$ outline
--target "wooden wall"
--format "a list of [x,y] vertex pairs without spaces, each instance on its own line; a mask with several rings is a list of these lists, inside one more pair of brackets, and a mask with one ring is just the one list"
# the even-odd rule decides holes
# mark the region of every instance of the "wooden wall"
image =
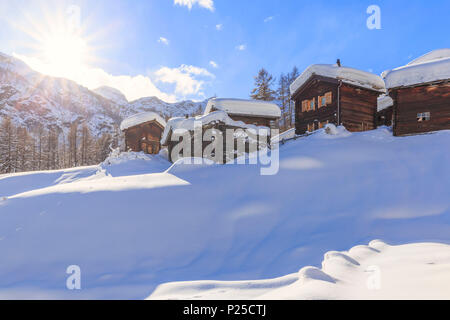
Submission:
[[[426,85],[408,88],[404,88],[393,90],[390,94],[394,101],[394,135],[398,136],[417,133],[422,133],[439,130],[450,129],[450,83],[448,82],[431,85]],[[417,122],[417,113],[430,112],[431,117],[429,121]]]
[[[247,124],[251,125],[271,127],[271,121],[275,121],[279,119],[272,118],[251,116],[248,116],[228,114],[228,115],[232,120],[237,121],[241,121]],[[210,112],[218,111],[217,109],[213,108]]]
[[[315,129],[319,129],[319,123],[337,123],[337,104],[338,82],[329,82],[321,81],[318,79],[313,79],[299,94],[293,97],[295,102],[295,112],[296,134],[305,134],[308,130],[308,125],[310,126],[314,125]],[[323,95],[328,92],[332,92],[332,104],[318,108],[318,97]],[[314,99],[316,109],[302,113],[302,101],[307,100],[311,100]]]
[[259,126],[265,126],[270,128],[271,121],[276,119],[267,118],[261,117],[241,116],[237,115],[229,115],[232,120],[237,121],[241,121],[247,124]]
[[372,130],[376,129],[377,100],[380,93],[378,92],[349,85],[344,83],[340,89],[340,99],[341,121],[348,131],[352,132],[356,132]]
[[160,141],[163,132],[163,128],[158,124],[154,121],[146,123],[127,129],[125,132],[126,149],[136,152],[140,152],[142,151],[149,154],[158,154],[161,149]]
[[[338,124],[338,121],[350,131],[354,132],[372,130],[376,128],[377,99],[380,93],[372,90],[361,88],[343,83],[340,88],[337,80],[317,76],[310,79],[310,81],[293,97],[296,104],[296,134],[303,134],[313,127],[315,131],[325,123],[329,123]],[[318,109],[319,97],[328,92],[332,92],[332,103]],[[315,100],[315,110],[302,112],[302,100]],[[340,116],[338,120],[338,95],[340,106]]]

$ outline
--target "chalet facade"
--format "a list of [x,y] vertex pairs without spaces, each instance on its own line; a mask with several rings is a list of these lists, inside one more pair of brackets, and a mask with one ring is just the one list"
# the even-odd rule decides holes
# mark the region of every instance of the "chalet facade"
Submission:
[[384,73],[385,80],[389,95],[393,101],[393,131],[395,136],[423,133],[441,130],[450,129],[450,49],[441,49],[429,53],[415,60],[403,67],[390,71]]
[[377,100],[380,95],[385,92],[385,86],[382,78],[370,73],[351,68],[343,67],[339,65],[313,65],[306,69],[301,76],[294,81],[290,88],[292,98],[295,102],[296,134],[302,134],[323,128],[327,124],[344,125],[348,130],[354,132],[371,130],[376,128]]
[[157,154],[161,151],[161,146],[160,142],[166,123],[158,114],[151,112],[137,114],[124,120],[121,125],[120,129],[125,134],[125,147],[127,151],[142,152],[149,154]]
[[240,121],[250,125],[263,126],[274,129],[278,127],[279,120],[281,117],[281,110],[277,105],[269,102],[252,100],[230,99],[210,99],[205,110],[205,115],[212,113],[210,112],[221,111],[226,112],[231,119],[235,121]]

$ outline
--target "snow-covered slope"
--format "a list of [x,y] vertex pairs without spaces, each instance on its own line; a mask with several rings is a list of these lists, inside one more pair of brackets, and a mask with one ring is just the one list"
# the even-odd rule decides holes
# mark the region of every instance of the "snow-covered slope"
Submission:
[[193,115],[198,115],[202,114],[205,109],[208,100],[202,102],[184,101],[177,103],[167,103],[155,97],[150,97],[148,98],[142,98],[135,101],[131,102],[123,114],[123,117],[127,117],[131,115],[136,113],[149,112],[155,112],[161,115],[163,118],[168,119],[174,117],[183,117],[186,115],[192,116]]
[[[3,258],[0,267],[0,298],[129,298],[142,299],[149,296],[159,285],[169,282],[215,279],[220,280],[272,279],[296,272],[301,265],[320,267],[324,253],[334,250],[341,251],[375,239],[382,239],[393,246],[406,243],[431,242],[450,244],[450,130],[419,136],[396,138],[386,127],[374,131],[351,134],[342,130],[331,136],[320,130],[316,134],[280,145],[280,172],[272,176],[260,176],[260,165],[191,166],[178,163],[172,166],[163,157],[126,154],[119,158],[111,158],[99,166],[52,172],[43,172],[0,176],[0,251]],[[434,263],[442,281],[449,278],[443,267],[447,250],[439,251],[433,259],[420,259],[422,247],[411,249],[418,257],[417,263]],[[66,291],[67,266],[79,265],[82,272],[82,291]],[[344,267],[342,275],[323,270],[335,279],[349,279],[348,288],[358,287],[361,269],[352,274]],[[393,249],[381,250],[380,260],[373,260],[381,265],[391,259],[403,257],[406,251]],[[298,275],[288,276],[282,287],[297,280]],[[422,288],[411,281],[410,291]],[[327,297],[327,291],[320,291],[317,297]],[[354,257],[362,266],[367,260]]]
[[148,298],[151,300],[173,299],[188,300],[243,300],[256,299],[260,300],[317,299],[323,300],[342,299],[362,300],[367,299],[417,299],[421,300],[442,299],[448,300],[450,296],[450,246],[445,244],[423,243],[394,246],[390,246],[379,240],[370,242],[368,246],[364,245],[356,246],[349,251],[341,252],[332,251],[325,254],[321,269],[314,267],[304,267],[298,272],[280,278],[268,280],[227,282],[213,281],[205,281],[170,283],[162,285]]
[[8,116],[17,124],[31,129],[41,124],[45,127],[56,126],[66,132],[73,122],[86,122],[94,135],[99,135],[104,132],[112,133],[120,124],[123,119],[138,113],[149,111],[157,112],[163,118],[188,115],[201,114],[206,106],[206,102],[197,103],[190,101],[184,101],[172,104],[164,102],[156,98],[145,98],[129,103],[119,90],[108,87],[102,87],[92,91],[70,80],[45,76],[34,71],[19,59],[0,53],[0,118]]
[[107,99],[112,101],[116,104],[124,106],[128,105],[128,101],[124,94],[120,91],[114,88],[105,86],[103,86],[94,90],[92,90],[96,93]]

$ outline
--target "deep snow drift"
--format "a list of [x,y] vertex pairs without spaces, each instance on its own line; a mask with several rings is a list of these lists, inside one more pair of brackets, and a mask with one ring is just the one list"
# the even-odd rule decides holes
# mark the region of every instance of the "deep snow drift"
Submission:
[[[322,130],[313,135],[280,146],[280,172],[273,176],[261,176],[258,165],[191,166],[180,164],[172,166],[163,157],[127,154],[98,166],[51,172],[42,172],[0,176],[0,251],[2,258],[0,265],[0,298],[103,298],[142,299],[147,297],[161,284],[174,281],[270,279],[297,272],[300,266],[320,266],[324,253],[332,250],[341,251],[375,239],[382,239],[392,245],[420,242],[450,243],[450,131],[410,137],[396,138],[385,127],[374,131],[350,134],[338,129],[335,135],[328,135]],[[66,290],[66,268],[71,265],[79,265],[82,272],[82,291]]]
[[257,299],[261,300],[314,299],[326,300],[335,299],[450,299],[450,245],[427,243],[412,244],[399,246],[390,246],[380,240],[370,242],[368,246],[362,245],[354,247],[347,252],[329,252],[325,254],[321,269],[314,267],[304,267],[297,273],[271,280],[230,282],[206,281],[171,283],[162,285],[148,298],[152,300],[170,299],[195,300],[240,300]]

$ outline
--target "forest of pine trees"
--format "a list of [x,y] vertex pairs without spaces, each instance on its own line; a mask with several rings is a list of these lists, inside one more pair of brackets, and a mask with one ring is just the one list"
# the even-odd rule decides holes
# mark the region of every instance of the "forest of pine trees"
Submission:
[[67,137],[56,128],[48,128],[38,127],[30,133],[25,127],[16,127],[9,118],[4,118],[0,124],[0,173],[12,173],[28,171],[53,170],[81,166],[93,165],[100,163],[106,159],[112,149],[118,146],[118,137],[106,133],[98,138],[92,136],[86,123],[79,127],[77,124],[72,124]]
[[255,100],[272,101],[278,104],[282,112],[282,116],[280,122],[280,128],[282,132],[291,128],[295,125],[295,117],[294,119],[295,106],[294,101],[291,100],[289,88],[293,81],[298,78],[299,74],[297,67],[294,67],[291,72],[286,74],[282,73],[278,80],[278,86],[274,89],[276,79],[267,71],[263,67],[255,78],[255,88],[251,91],[250,97]]

